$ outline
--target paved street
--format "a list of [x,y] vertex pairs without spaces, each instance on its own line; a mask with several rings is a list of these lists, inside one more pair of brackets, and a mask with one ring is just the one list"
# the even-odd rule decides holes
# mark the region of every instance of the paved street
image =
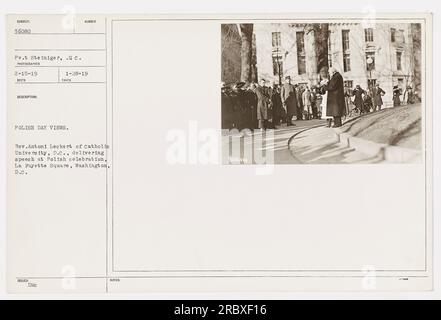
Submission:
[[[295,121],[295,126],[287,127],[284,125],[274,130],[268,130],[266,134],[254,133],[250,135],[234,134],[227,136],[223,136],[223,154],[230,154],[230,163],[235,164],[249,164],[256,163],[256,161],[252,161],[247,150],[251,150],[264,154],[269,151],[274,151],[273,155],[275,164],[296,164],[301,163],[292,153],[288,146],[289,139],[298,132],[316,126],[325,125],[325,120],[304,120],[302,121]],[[232,139],[240,140],[241,144],[240,157],[240,161],[234,152],[232,152]]]
[[235,133],[223,137],[223,155],[228,154],[231,156],[223,163],[238,164],[256,164],[261,163],[259,159],[266,159],[265,163],[284,164],[328,164],[351,163],[378,163],[386,161],[377,156],[372,157],[346,146],[342,146],[339,142],[334,129],[325,127],[325,120],[304,120],[306,121],[295,121],[296,126],[290,127],[283,126],[275,130],[268,130],[265,134],[258,131],[251,134],[243,134]]
[[297,134],[290,142],[290,150],[292,154],[296,159],[297,163],[318,164],[323,164],[368,163],[375,163],[386,162],[380,155],[370,156],[347,146],[341,145],[333,129],[323,127],[319,127]]

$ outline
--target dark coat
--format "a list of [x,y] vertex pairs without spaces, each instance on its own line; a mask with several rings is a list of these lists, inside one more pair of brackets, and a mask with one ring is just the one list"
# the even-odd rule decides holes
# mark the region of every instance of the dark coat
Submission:
[[273,120],[281,117],[283,110],[282,102],[280,92],[279,94],[278,90],[273,90],[272,99],[273,116]]
[[401,90],[397,88],[394,88],[393,91],[393,101],[394,107],[402,105],[401,104],[400,96],[401,94]]
[[374,106],[381,106],[383,105],[382,96],[383,95],[385,94],[385,91],[379,87],[378,89],[376,88],[373,89],[373,100]]
[[249,91],[248,89],[248,99],[250,103],[251,113],[251,123],[250,128],[252,129],[257,128],[257,102],[258,104],[257,96],[254,91],[250,89]]
[[324,88],[328,93],[327,97],[327,101],[326,116],[330,116],[339,117],[345,115],[345,107],[344,88],[343,77],[337,72],[333,74],[333,75],[328,83]]
[[356,89],[358,88],[354,89],[352,94],[355,98],[354,99],[354,103],[358,110],[362,110],[363,108],[363,94],[367,93],[362,89]]
[[237,113],[236,123],[236,127],[240,130],[244,129],[245,128],[250,128],[250,123],[249,119],[251,118],[251,109],[249,97],[248,92],[243,90],[238,90],[236,98],[237,106],[236,115]]
[[222,118],[222,129],[231,129],[232,125],[232,110],[231,99],[229,93],[225,92],[222,92],[221,94]]
[[230,104],[231,116],[232,126],[235,128],[239,128],[241,119],[241,106],[239,94],[237,91],[234,91],[230,93]]
[[258,86],[255,90],[255,91],[257,98],[257,119],[260,120],[267,120],[268,118],[268,109],[271,102],[271,98],[272,97],[268,96],[268,92],[264,87]]
[[293,85],[286,83],[282,85],[280,95],[282,102],[286,107],[287,116],[295,116],[297,113],[297,104],[296,91]]

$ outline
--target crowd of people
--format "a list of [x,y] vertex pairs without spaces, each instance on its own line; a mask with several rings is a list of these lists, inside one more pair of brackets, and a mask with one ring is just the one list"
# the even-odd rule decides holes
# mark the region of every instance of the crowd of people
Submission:
[[[283,84],[272,83],[262,78],[258,84],[241,82],[230,85],[222,84],[222,129],[261,129],[276,128],[285,122],[288,127],[293,125],[293,117],[297,120],[326,119],[329,127],[334,123],[334,127],[342,126],[341,118],[382,110],[383,104],[383,96],[387,93],[377,84],[371,88],[364,90],[359,84],[352,88],[345,84],[341,75],[335,68],[329,68],[328,74],[318,85],[312,86],[305,84],[292,84],[289,76],[285,77]],[[411,87],[407,87],[404,94],[397,86],[393,87],[393,102],[396,107],[403,103],[408,104],[414,103],[417,97],[413,92]]]
[[245,128],[252,129],[262,128],[260,129],[274,128],[285,122],[288,126],[294,125],[292,120],[295,115],[297,121],[298,120],[321,119],[321,113],[322,95],[317,87],[312,87],[302,84],[298,84],[291,85],[289,76],[285,84],[280,85],[276,83],[272,84],[262,78],[259,84],[253,83],[247,84],[243,82],[236,83],[232,85],[222,85],[222,128],[227,129],[231,129],[236,128],[240,130]]
[[[365,90],[358,85],[353,89],[345,85],[345,103],[347,107],[347,115],[351,115],[355,112],[362,114],[381,110],[383,103],[382,97],[387,93],[377,84],[372,88]],[[417,95],[413,90],[411,86],[407,86],[404,92],[397,84],[393,88],[393,106],[396,107],[404,104],[404,105],[416,103],[419,99]]]

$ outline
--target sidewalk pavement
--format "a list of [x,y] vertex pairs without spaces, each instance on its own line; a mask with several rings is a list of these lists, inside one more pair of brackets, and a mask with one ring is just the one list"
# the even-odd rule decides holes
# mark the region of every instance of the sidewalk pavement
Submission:
[[340,143],[340,140],[338,135],[334,129],[325,127],[318,127],[299,132],[299,133],[293,136],[289,144],[292,156],[298,161],[302,163],[319,164],[364,163],[388,163],[381,154],[372,156],[361,152],[356,149]]
[[[286,125],[278,126],[278,128],[274,130],[268,130],[267,134],[263,134],[259,131],[246,135],[239,133],[231,134],[222,136],[222,154],[224,157],[222,161],[223,164],[236,164],[240,163],[245,164],[254,164],[253,159],[247,159],[251,155],[245,153],[245,150],[252,150],[260,152],[264,150],[273,152],[273,159],[275,164],[296,164],[300,163],[292,156],[292,152],[288,146],[288,142],[292,136],[301,131],[315,126],[325,124],[324,120],[315,120],[296,121],[294,126],[287,127]],[[236,153],[234,156],[230,156],[231,140],[232,138],[239,139],[241,144],[240,154]],[[260,149],[262,145],[266,145],[264,149]]]

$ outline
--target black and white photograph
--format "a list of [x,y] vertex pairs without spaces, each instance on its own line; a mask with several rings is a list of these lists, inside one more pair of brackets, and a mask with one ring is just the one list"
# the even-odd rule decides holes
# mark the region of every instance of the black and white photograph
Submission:
[[280,164],[370,164],[393,163],[422,163],[422,155],[424,100],[424,77],[422,65],[422,32],[420,23],[363,19],[356,21],[339,20],[323,23],[319,22],[253,23],[221,24],[222,59],[221,92],[221,115],[223,164],[260,164],[264,161]]

